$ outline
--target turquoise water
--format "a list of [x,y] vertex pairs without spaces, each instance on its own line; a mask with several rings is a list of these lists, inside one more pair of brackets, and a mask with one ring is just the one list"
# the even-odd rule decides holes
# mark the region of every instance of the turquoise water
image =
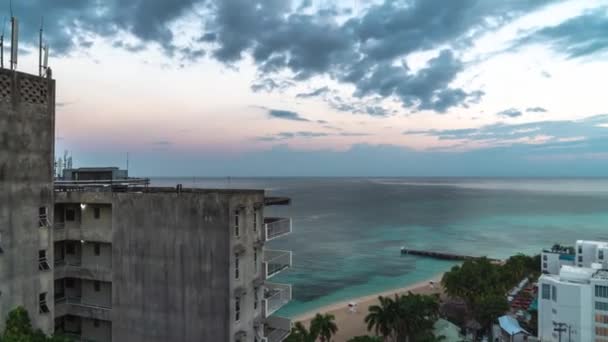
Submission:
[[288,316],[299,315],[332,303],[409,285],[429,278],[450,268],[454,263],[412,256],[399,256],[400,246],[502,258],[521,252],[529,254],[537,253],[556,242],[569,244],[578,239],[608,239],[608,179],[554,179],[390,178],[371,179],[359,178],[271,178],[249,179],[154,179],[154,183],[166,185],[182,183],[186,186],[233,188],[265,188],[275,195],[284,195],[292,197],[292,206],[284,208],[268,208],[268,215],[291,216],[294,221],[294,232],[286,237],[272,242],[270,247],[294,251],[294,268],[273,278],[273,282],[293,283],[294,300],[277,314]]

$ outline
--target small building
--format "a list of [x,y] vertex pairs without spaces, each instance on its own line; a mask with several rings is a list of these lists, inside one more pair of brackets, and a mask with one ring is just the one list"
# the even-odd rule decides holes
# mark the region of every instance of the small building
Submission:
[[502,342],[523,342],[528,340],[529,333],[519,325],[519,323],[513,316],[505,315],[498,318],[499,325],[501,333],[500,340]]
[[541,272],[545,274],[558,274],[561,266],[566,265],[574,265],[576,257],[574,247],[565,247],[558,244],[555,244],[552,248],[547,250],[543,250],[541,254],[542,261]]
[[73,181],[105,181],[121,179],[128,179],[128,170],[122,170],[117,167],[83,167],[81,168],[67,169],[63,169],[62,180]]

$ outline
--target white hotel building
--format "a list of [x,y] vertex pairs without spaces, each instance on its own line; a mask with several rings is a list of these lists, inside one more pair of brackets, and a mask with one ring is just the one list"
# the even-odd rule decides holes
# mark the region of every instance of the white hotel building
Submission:
[[553,249],[542,252],[542,270],[544,274],[539,278],[538,319],[538,332],[540,341],[608,342],[608,242],[586,241],[578,240],[576,244],[574,254],[569,254],[569,251],[562,249]]

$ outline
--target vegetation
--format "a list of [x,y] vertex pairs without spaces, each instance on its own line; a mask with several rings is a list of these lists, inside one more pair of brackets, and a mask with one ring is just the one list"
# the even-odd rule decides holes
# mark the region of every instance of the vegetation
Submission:
[[369,336],[365,335],[363,336],[357,336],[348,340],[347,342],[381,342],[384,340],[380,337],[376,336]]
[[317,313],[311,322],[311,327],[310,329],[313,334],[317,335],[321,342],[329,342],[332,336],[336,333],[338,329],[335,323],[335,316],[331,314],[321,314]]
[[370,306],[369,313],[365,319],[369,331],[373,331],[377,335],[382,336],[385,341],[389,340],[399,342],[427,340],[434,337],[432,333],[434,324],[438,318],[439,312],[439,305],[437,297],[424,295],[412,294],[411,292],[406,295],[395,295],[394,299],[379,296],[379,305]]
[[1,334],[0,341],[3,342],[70,342],[71,339],[59,336],[46,336],[42,331],[33,329],[28,312],[22,307],[18,307],[9,313],[6,323],[5,331]]
[[285,342],[314,342],[318,340],[322,342],[329,342],[338,329],[335,323],[335,317],[330,314],[318,314],[318,312],[311,322],[310,329],[309,331],[301,322],[297,322],[291,331],[290,335],[286,338]]
[[442,281],[445,291],[450,297],[461,298],[467,303],[467,307],[473,312],[473,316],[489,333],[492,324],[496,319],[507,311],[509,307],[506,298],[506,293],[526,277],[535,278],[539,276],[541,260],[540,255],[531,257],[522,254],[518,254],[509,258],[504,264],[493,263],[488,258],[482,258],[465,261],[461,266],[455,266],[443,276]]

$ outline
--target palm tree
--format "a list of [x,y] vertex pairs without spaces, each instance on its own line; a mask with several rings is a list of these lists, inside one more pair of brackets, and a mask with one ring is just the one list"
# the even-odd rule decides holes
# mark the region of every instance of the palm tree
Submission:
[[379,305],[371,305],[368,310],[369,312],[365,319],[368,331],[374,331],[375,334],[382,336],[385,341],[392,335],[393,327],[393,323],[395,319],[394,307],[394,303],[392,299],[387,297],[379,296]]
[[310,332],[314,334],[319,337],[321,342],[328,342],[332,339],[330,338],[339,330],[335,322],[335,316],[331,314],[321,314],[317,313],[311,322]]
[[304,325],[300,322],[296,322],[289,335],[285,340],[285,342],[314,342],[317,338],[317,334],[315,334],[311,331],[308,331]]

